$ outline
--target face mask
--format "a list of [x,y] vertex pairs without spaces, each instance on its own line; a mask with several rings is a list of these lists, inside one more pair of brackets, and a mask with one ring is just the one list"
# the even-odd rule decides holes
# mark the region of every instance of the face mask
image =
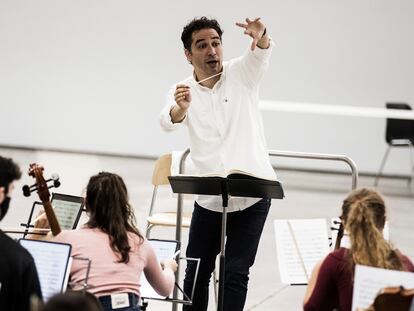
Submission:
[[6,196],[3,201],[0,205],[0,222],[3,219],[7,212],[9,208],[11,198],[7,196]]

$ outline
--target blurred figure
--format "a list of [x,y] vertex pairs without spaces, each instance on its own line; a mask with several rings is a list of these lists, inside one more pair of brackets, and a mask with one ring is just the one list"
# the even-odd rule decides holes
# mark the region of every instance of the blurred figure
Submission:
[[[32,257],[29,252],[0,230],[0,310],[26,311],[29,310],[30,295],[35,295],[41,298],[42,296],[37,271]],[[20,179],[21,172],[17,164],[12,161],[12,159],[6,158],[0,156],[0,220],[2,220],[8,211],[12,192],[14,188],[14,181]]]
[[101,305],[97,298],[92,294],[85,291],[68,291],[61,294],[57,294],[50,298],[45,305],[36,306],[32,306],[31,311],[101,311],[103,310]]
[[409,259],[391,246],[384,238],[382,233],[386,218],[386,209],[384,201],[380,194],[372,190],[364,188],[351,192],[343,202],[341,218],[346,231],[349,235],[352,247],[348,249],[342,247],[332,252],[321,262],[317,264],[312,273],[304,300],[304,311],[316,310],[321,311],[337,309],[344,311],[351,311],[352,301],[354,270],[356,264],[381,268],[414,272],[414,265]]

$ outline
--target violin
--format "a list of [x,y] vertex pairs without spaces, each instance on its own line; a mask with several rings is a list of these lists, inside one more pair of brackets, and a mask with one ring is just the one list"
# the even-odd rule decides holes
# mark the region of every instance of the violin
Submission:
[[333,223],[338,224],[339,224],[338,232],[337,237],[335,244],[335,249],[339,249],[341,245],[341,241],[344,235],[344,228],[342,220],[340,221],[336,221]]
[[411,303],[414,303],[413,296],[414,298],[414,289],[406,289],[401,286],[399,287],[387,287],[382,289],[376,297],[374,301],[373,306],[375,311],[392,310],[410,310]]
[[[37,190],[38,196],[41,201],[43,206],[53,235],[55,236],[61,232],[60,226],[50,201],[50,197],[49,188],[54,187],[59,187],[60,183],[56,175],[50,179],[45,180],[43,176],[44,167],[41,166],[35,163],[31,164],[28,172],[29,176],[31,176],[36,179],[36,183],[30,187],[26,185],[23,188],[23,192],[25,196],[30,196],[30,193]],[[53,179],[53,186],[48,186],[47,182],[52,181]]]

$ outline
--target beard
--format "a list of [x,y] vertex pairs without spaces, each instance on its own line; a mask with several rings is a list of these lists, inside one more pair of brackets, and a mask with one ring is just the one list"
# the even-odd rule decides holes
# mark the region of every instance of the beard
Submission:
[[2,220],[7,213],[10,204],[11,198],[7,196],[6,195],[3,201],[0,205],[0,221]]

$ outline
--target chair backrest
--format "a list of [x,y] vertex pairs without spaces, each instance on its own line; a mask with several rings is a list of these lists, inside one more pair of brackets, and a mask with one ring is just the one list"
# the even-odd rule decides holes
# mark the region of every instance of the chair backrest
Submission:
[[410,307],[412,306],[414,294],[414,289],[407,290],[402,287],[388,287],[383,289],[382,289],[375,299],[373,305],[375,311],[387,311],[391,310],[396,311],[410,311]]
[[[414,142],[414,120],[394,119],[388,117],[386,125],[386,142],[389,143],[393,140],[398,139],[408,139]],[[389,109],[412,110],[409,104],[403,103],[386,103],[386,108]]]
[[165,185],[169,184],[168,176],[172,175],[171,174],[172,155],[170,154],[166,154],[159,157],[155,163],[152,179],[152,183],[154,186]]

